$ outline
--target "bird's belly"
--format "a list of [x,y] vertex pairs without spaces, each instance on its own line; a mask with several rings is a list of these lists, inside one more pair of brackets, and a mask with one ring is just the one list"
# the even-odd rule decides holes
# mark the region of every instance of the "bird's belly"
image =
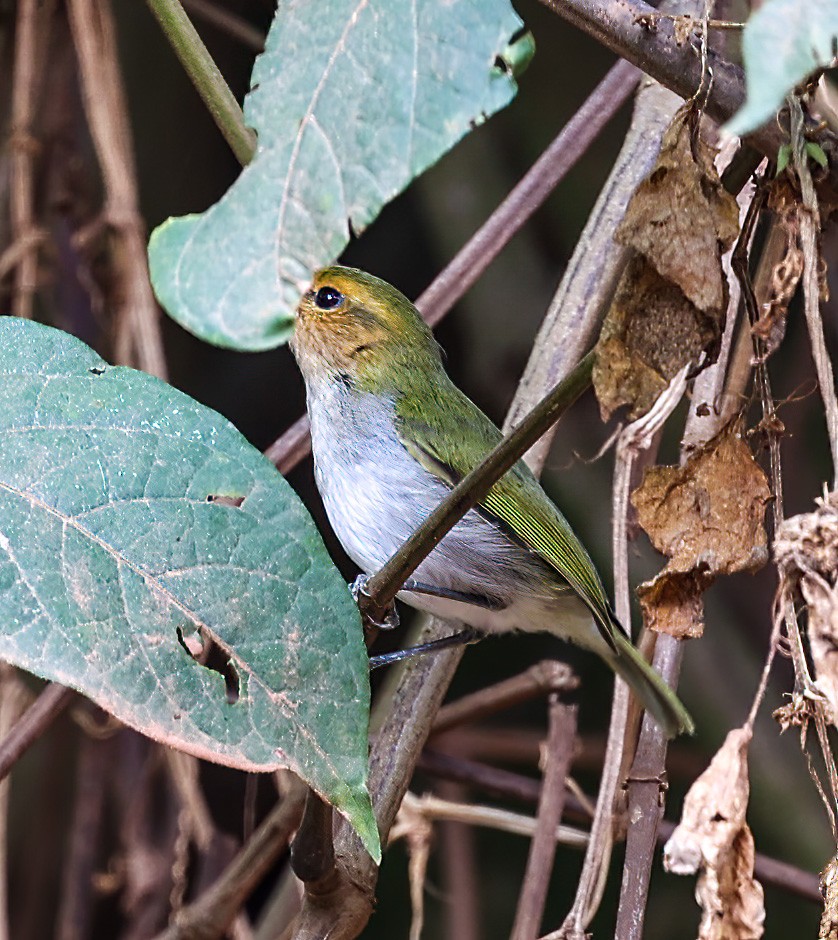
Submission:
[[[486,632],[503,632],[514,629],[551,632],[581,644],[596,647],[600,639],[588,608],[548,565],[488,519],[472,510],[452,529],[418,567],[413,577],[427,586],[485,597],[486,605],[467,603],[424,593],[400,592],[399,597],[410,605],[442,617],[457,619]],[[382,460],[359,460],[325,473],[322,464],[317,468],[318,484],[330,522],[348,555],[368,575],[382,566],[450,490],[415,462]]]

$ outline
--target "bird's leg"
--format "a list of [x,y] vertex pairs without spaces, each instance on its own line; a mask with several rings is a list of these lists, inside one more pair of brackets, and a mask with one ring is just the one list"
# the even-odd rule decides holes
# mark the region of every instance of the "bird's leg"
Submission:
[[486,633],[470,628],[465,630],[424,644],[370,657],[369,664],[371,670],[403,660],[414,655],[437,652],[454,646],[471,644],[483,639]]
[[[381,622],[372,620],[367,614],[365,620],[369,621],[370,625],[374,628],[388,630],[397,628],[400,624],[400,619],[393,601],[387,609]],[[362,595],[367,598],[371,597],[366,590],[366,585],[369,579],[366,575],[360,573],[349,587],[349,589],[357,604]]]
[[506,606],[505,602],[484,595],[458,591],[453,589],[445,588],[417,581],[413,579],[407,579],[401,589],[408,592],[433,596],[491,610],[501,610]]

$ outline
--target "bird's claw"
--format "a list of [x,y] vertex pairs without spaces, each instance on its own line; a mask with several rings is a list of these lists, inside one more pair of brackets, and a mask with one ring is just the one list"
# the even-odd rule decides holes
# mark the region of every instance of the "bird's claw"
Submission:
[[366,585],[369,579],[366,575],[360,574],[349,586],[350,591],[367,622],[376,629],[388,630],[397,628],[400,624],[400,619],[394,602],[387,608],[381,621],[372,618],[365,609],[365,600],[369,600],[370,596],[366,589]]

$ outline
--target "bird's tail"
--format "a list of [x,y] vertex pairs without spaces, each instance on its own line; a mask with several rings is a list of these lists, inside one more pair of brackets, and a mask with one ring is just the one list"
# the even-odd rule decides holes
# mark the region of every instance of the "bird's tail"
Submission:
[[668,737],[672,738],[682,733],[693,734],[694,724],[689,714],[675,693],[635,647],[620,628],[616,627],[612,633],[616,648],[616,653],[609,657],[612,667],[627,683],[637,696],[641,703],[654,717],[665,731]]

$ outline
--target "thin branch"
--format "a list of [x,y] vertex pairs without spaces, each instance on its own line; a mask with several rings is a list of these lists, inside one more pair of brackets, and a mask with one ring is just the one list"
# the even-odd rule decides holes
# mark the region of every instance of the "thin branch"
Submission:
[[[636,753],[627,782],[628,818],[632,821],[627,832],[625,861],[617,919],[616,934],[623,940],[641,940],[654,847],[657,843],[659,824],[663,814],[666,785],[665,761],[668,742],[666,736],[653,719],[645,715]],[[666,634],[658,636],[653,665],[671,687],[676,688],[683,648],[681,641]]]
[[[536,804],[540,798],[541,783],[533,778],[497,767],[451,755],[425,750],[417,767],[430,775],[480,789],[492,796],[504,799],[514,799],[523,803]],[[822,900],[817,874],[757,852],[755,858],[755,876],[762,882],[820,905]],[[676,829],[676,823],[662,819],[657,836],[657,843],[662,846]],[[590,815],[585,811],[582,803],[568,796],[568,809],[572,816],[580,819]]]
[[[416,306],[430,324],[436,325],[462,297],[580,159],[635,89],[639,75],[638,71],[626,63],[618,63],[606,75],[576,113],[505,199],[417,300]],[[264,453],[285,475],[310,453],[309,419],[304,415],[293,424]],[[576,344],[576,354],[567,357],[568,369],[580,358],[587,344],[586,336],[584,341]],[[543,388],[551,387],[559,378],[554,379]]]
[[113,264],[120,286],[120,333],[115,359],[124,363],[134,364],[149,373],[165,379],[166,366],[160,329],[160,314],[151,288],[147,261],[145,229],[140,210],[127,103],[120,73],[114,20],[109,0],[68,0],[67,9],[78,60],[86,114],[103,177],[106,196],[104,215],[117,237],[113,249]]
[[20,244],[29,246],[17,261],[12,309],[16,316],[30,318],[32,314],[34,295],[37,285],[37,244],[32,237],[35,226],[33,205],[36,143],[31,134],[35,103],[36,79],[39,62],[37,37],[38,33],[38,0],[20,0],[17,13],[10,141],[10,208],[13,245]]
[[535,664],[516,676],[491,685],[442,707],[435,718],[432,729],[434,735],[444,732],[458,725],[478,721],[488,716],[550,693],[571,691],[578,686],[578,680],[567,665],[556,660],[547,659]]
[[[533,838],[544,830],[545,822],[541,817],[537,818],[494,807],[455,802],[428,794],[418,797],[409,792],[405,796],[404,805],[434,821],[452,821]],[[555,829],[546,831],[551,840],[575,847],[583,847],[587,842],[587,834],[577,828],[556,824]],[[397,823],[391,832],[391,842],[403,837],[403,833]]]
[[[27,703],[28,694],[16,669],[7,663],[0,663],[0,733],[5,737],[14,726]],[[8,897],[9,877],[9,843],[8,834],[10,789],[8,780],[3,780],[0,784],[0,940],[10,940]]]
[[549,730],[544,759],[546,763],[539,801],[536,830],[532,840],[512,933],[513,940],[535,940],[539,933],[556,851],[556,832],[562,817],[566,795],[565,779],[569,771],[576,732],[577,707],[563,704],[555,693],[551,695],[549,713]]
[[14,765],[26,752],[48,729],[57,717],[66,709],[76,696],[74,691],[58,684],[48,684],[35,701],[24,713],[0,743],[0,780],[6,777]]
[[89,936],[93,919],[94,889],[93,881],[100,850],[100,840],[104,816],[105,796],[109,765],[113,758],[113,751],[108,742],[81,734],[75,778],[75,796],[70,834],[62,871],[61,897],[57,917],[56,940],[79,940]]
[[256,149],[256,134],[245,124],[242,110],[189,18],[178,0],[148,0],[148,5],[159,22],[175,52],[225,139],[242,166],[247,165],[253,157]]
[[641,77],[639,70],[623,60],[611,68],[582,105],[507,197],[415,303],[432,327],[453,307],[549,196],[558,184],[576,164],[634,91]]
[[376,574],[367,581],[361,604],[375,621],[380,618],[405,581],[433,548],[458,521],[485,496],[497,480],[510,469],[539,437],[552,426],[588,387],[594,358],[589,352],[566,379],[558,384],[521,422],[513,431],[464,478],[448,494]]
[[281,800],[260,825],[251,838],[208,891],[176,914],[174,923],[159,935],[157,940],[214,940],[221,937],[253,890],[266,875],[287,847],[291,834],[297,826],[302,814],[306,790],[300,785]]

